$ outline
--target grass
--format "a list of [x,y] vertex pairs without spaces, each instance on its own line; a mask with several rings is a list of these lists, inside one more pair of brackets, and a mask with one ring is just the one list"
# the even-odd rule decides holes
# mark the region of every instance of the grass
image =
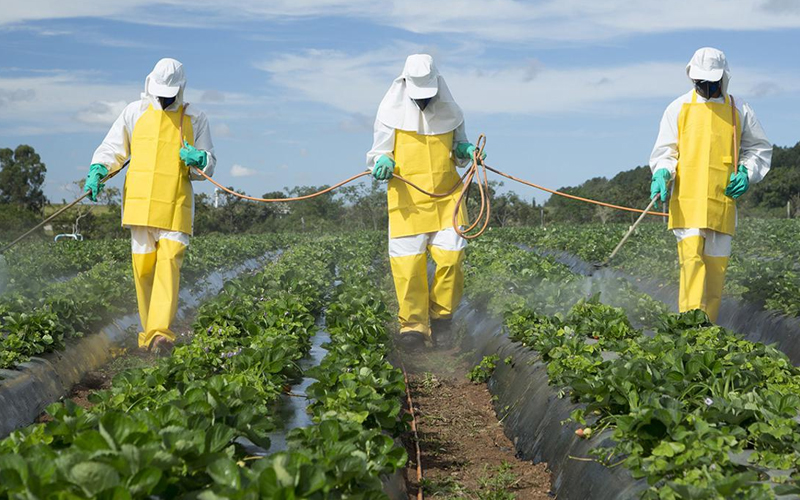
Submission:
[[516,497],[512,491],[519,481],[518,477],[513,471],[513,465],[505,461],[493,471],[487,467],[484,474],[478,480],[480,491],[476,492],[478,500],[512,500]]
[[459,483],[451,477],[435,480],[423,478],[422,483],[423,490],[426,496],[433,498],[448,499],[465,498],[469,497],[467,490]]
[[440,479],[423,478],[422,486],[426,496],[428,497],[446,500],[464,499],[487,500],[512,500],[516,498],[513,492],[520,479],[513,471],[513,464],[504,461],[499,467],[485,467],[484,472],[478,479],[479,489],[474,491],[467,488],[451,477]]

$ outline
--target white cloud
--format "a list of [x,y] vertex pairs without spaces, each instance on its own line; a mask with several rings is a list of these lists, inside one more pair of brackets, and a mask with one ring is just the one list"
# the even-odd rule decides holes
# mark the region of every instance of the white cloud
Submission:
[[227,124],[223,123],[218,123],[212,127],[213,137],[218,137],[223,138],[230,137],[232,134],[230,128]]
[[[602,112],[619,108],[619,104],[644,99],[659,99],[666,101],[688,90],[689,84],[685,74],[685,62],[668,62],[656,61],[610,66],[550,67],[536,61],[516,65],[496,66],[476,60],[458,58],[452,65],[438,64],[456,99],[467,112],[531,115],[571,112]],[[287,89],[290,98],[319,102],[357,117],[373,117],[379,102],[392,80],[400,71],[409,47],[396,46],[354,55],[336,51],[311,50],[296,54],[287,54],[256,66],[270,73],[272,80]],[[774,82],[793,82],[799,79],[793,74],[780,74],[749,68],[738,68],[734,65],[731,93],[754,91],[757,96],[800,91],[797,85],[786,87],[779,86]],[[357,124],[353,117],[339,124],[343,130],[354,129]],[[364,126],[365,118],[358,124]]]
[[88,124],[93,124],[110,125],[117,119],[128,103],[124,101],[97,101],[92,103],[87,107],[77,112],[76,117],[77,121]]
[[394,78],[400,73],[404,59],[408,54],[419,50],[419,46],[408,44],[400,44],[361,54],[352,54],[331,50],[310,50],[295,54],[287,54],[256,64],[256,67],[269,73],[273,82],[277,85],[294,90],[294,97],[326,104],[349,113],[359,113],[365,115],[373,115],[377,109],[377,105]]
[[374,117],[365,114],[355,113],[340,121],[339,125],[339,129],[345,132],[359,133],[366,132],[372,132],[373,129]]
[[233,177],[239,178],[240,177],[248,177],[256,175],[258,172],[254,169],[248,168],[238,164],[234,164],[231,168],[230,173]]
[[[138,97],[138,86],[122,84],[118,85],[98,82],[97,74],[90,72],[44,71],[27,72],[22,76],[4,76],[14,71],[0,75],[0,123],[4,128],[3,133],[31,135],[46,132],[78,132],[90,130],[100,130],[108,126],[117,116],[126,103]],[[103,100],[98,102],[98,96],[102,96]],[[11,95],[17,98],[3,98]],[[42,117],[46,117],[45,124]]]
[[16,89],[0,89],[0,107],[1,107],[9,103],[34,101],[37,92],[31,88],[18,88]]
[[756,97],[765,97],[769,96],[778,95],[784,93],[784,89],[777,82],[771,81],[761,81],[756,83],[750,90],[750,94]]
[[217,90],[207,90],[201,94],[200,100],[203,102],[225,102],[225,94]]
[[[0,75],[0,133],[4,135],[35,135],[46,133],[102,132],[119,116],[126,104],[140,98],[142,83],[106,83],[98,73],[89,71],[41,70],[5,69]],[[202,104],[201,108],[206,111],[219,136],[224,137],[230,134],[229,123],[256,112],[254,106],[259,102],[258,98],[239,93],[226,93],[221,97],[217,96],[217,101]],[[188,102],[198,102],[207,91],[190,87],[186,93]]]
[[[166,4],[160,0],[127,0],[123,2],[109,2],[105,0],[83,0],[79,2],[65,2],[61,0],[29,0],[22,2],[7,1],[0,12],[0,26],[34,20],[85,17],[107,18],[161,25],[203,25],[219,27],[246,19],[286,20],[315,17],[355,17],[417,33],[469,34],[477,39],[507,41],[557,40],[571,43],[595,41],[642,33],[666,33],[690,29],[707,30],[736,30],[745,31],[800,27],[800,11],[795,0],[707,0],[701,3],[690,0],[657,1],[603,0],[541,0],[536,2],[520,0],[438,0],[433,16],[430,1],[416,0],[387,0],[381,3],[370,0],[236,0],[172,0]],[[176,10],[182,13],[179,21],[174,14]],[[172,14],[166,22],[165,13]]]

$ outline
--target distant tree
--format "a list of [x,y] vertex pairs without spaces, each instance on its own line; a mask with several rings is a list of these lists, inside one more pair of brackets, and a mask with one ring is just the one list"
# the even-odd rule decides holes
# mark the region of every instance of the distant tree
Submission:
[[17,205],[36,213],[41,213],[42,209],[47,202],[42,189],[43,184],[45,180],[46,168],[40,157],[30,145],[20,145],[13,151],[9,148],[0,149],[0,202]]
[[773,150],[772,168],[762,182],[752,185],[750,190],[740,199],[739,205],[744,208],[768,209],[772,208],[785,210],[786,203],[800,194],[800,142],[792,147],[785,147],[775,146]]
[[362,183],[348,186],[340,190],[340,194],[345,200],[347,212],[345,216],[348,225],[353,223],[360,229],[382,230],[388,226],[388,214],[386,190],[379,181],[373,179],[368,183]]
[[605,225],[610,218],[613,214],[614,210],[611,208],[604,206],[597,205],[595,210],[596,216],[600,219],[601,223]]

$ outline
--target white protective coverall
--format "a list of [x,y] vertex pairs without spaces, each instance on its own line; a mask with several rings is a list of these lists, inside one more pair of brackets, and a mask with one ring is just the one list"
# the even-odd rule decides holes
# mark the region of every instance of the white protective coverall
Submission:
[[[183,101],[186,81],[182,64],[176,60],[166,58],[159,61],[145,80],[145,88],[140,100],[130,103],[114,123],[92,158],[92,163],[102,164],[111,172],[119,169],[127,159],[132,159],[126,175],[123,199],[123,226],[130,228],[132,237],[133,266],[142,331],[139,335],[139,347],[148,347],[155,338],[160,336],[172,341],[176,337],[169,327],[177,310],[181,264],[193,230],[194,202],[191,180],[203,180],[180,160],[179,152],[184,140],[207,154],[207,162],[203,172],[213,176],[216,161],[207,118],[203,112]],[[163,110],[158,97],[176,97],[175,101]]]
[[670,225],[678,241],[679,260],[681,265],[679,307],[681,312],[696,309],[703,309],[713,322],[717,320],[736,221],[735,201],[724,195],[730,175],[742,164],[747,168],[749,183],[758,183],[770,170],[772,147],[751,107],[743,100],[735,99],[737,135],[740,147],[738,165],[733,165],[733,112],[728,91],[730,72],[724,54],[717,49],[703,48],[696,52],[685,69],[690,80],[722,81],[720,98],[705,99],[693,89],[672,102],[663,114],[657,139],[650,158],[651,172],[667,169],[675,182],[669,207]]
[[[466,242],[453,228],[452,215],[457,204],[458,192],[447,198],[433,199],[414,190],[395,178],[389,180],[387,191],[389,211],[389,253],[399,308],[400,333],[417,332],[430,337],[430,319],[449,319],[460,302],[463,290],[463,261]],[[455,166],[465,167],[470,161],[456,159],[455,150],[460,143],[467,143],[463,115],[429,55],[416,54],[408,57],[402,74],[396,78],[380,103],[374,127],[374,143],[367,155],[367,165],[371,170],[380,156],[385,155],[397,162],[394,171],[430,192],[446,192],[460,180]],[[433,283],[429,286],[427,275],[427,250],[437,265]],[[431,98],[430,102],[422,112],[413,99]],[[466,220],[462,215],[459,225],[466,225]]]

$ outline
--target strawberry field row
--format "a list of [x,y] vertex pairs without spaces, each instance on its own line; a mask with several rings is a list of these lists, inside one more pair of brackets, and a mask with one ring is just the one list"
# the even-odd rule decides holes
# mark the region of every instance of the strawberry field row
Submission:
[[[69,402],[48,407],[50,421],[21,430],[0,441],[0,497],[27,498],[321,498],[351,496],[370,498],[382,496],[380,478],[405,465],[405,451],[391,439],[405,428],[399,400],[404,390],[401,374],[385,361],[387,334],[384,326],[389,317],[371,264],[381,237],[372,235],[347,238],[322,238],[311,244],[298,244],[259,274],[227,283],[221,295],[202,306],[196,319],[192,343],[177,346],[172,356],[151,367],[128,370],[114,377],[112,388],[91,395],[92,406],[86,410]],[[326,309],[331,340],[325,360],[311,373],[318,381],[308,389],[314,425],[290,432],[287,451],[269,455],[269,433],[276,428],[273,416],[280,393],[298,374],[298,360],[308,352],[315,329],[315,318]]]
[[[800,316],[800,246],[796,237],[800,228],[799,220],[769,220],[745,219],[740,222],[733,240],[732,254],[727,274],[725,294],[740,298],[769,310],[778,311],[791,316]],[[544,249],[566,251],[588,262],[604,262],[628,229],[626,224],[611,224],[601,225],[557,224],[542,228],[502,228],[493,233],[499,237]],[[614,261],[615,267],[635,276],[658,280],[664,283],[678,283],[679,273],[675,238],[665,225],[657,223],[642,224],[622,248]]]
[[535,350],[546,365],[550,383],[579,405],[564,433],[578,425],[584,437],[599,441],[594,450],[595,459],[609,466],[626,466],[636,478],[645,478],[650,486],[642,495],[648,499],[765,499],[800,491],[795,485],[800,454],[800,396],[800,373],[779,350],[743,339],[729,330],[709,324],[703,312],[668,314],[665,306],[635,291],[622,280],[616,289],[605,289],[602,298],[626,309],[601,304],[590,283],[565,274],[567,269],[531,252],[527,252],[497,239],[484,239],[469,248],[468,292],[474,303],[503,315],[510,338]]
[[[11,368],[35,355],[62,349],[70,338],[80,337],[103,325],[116,316],[135,311],[136,300],[128,253],[127,260],[104,260],[69,280],[52,284],[41,290],[36,297],[20,293],[11,293],[0,296],[0,368]],[[184,282],[191,282],[221,266],[231,266],[250,258],[261,256],[284,245],[283,237],[274,236],[196,239],[191,246],[183,267],[182,278]]]

